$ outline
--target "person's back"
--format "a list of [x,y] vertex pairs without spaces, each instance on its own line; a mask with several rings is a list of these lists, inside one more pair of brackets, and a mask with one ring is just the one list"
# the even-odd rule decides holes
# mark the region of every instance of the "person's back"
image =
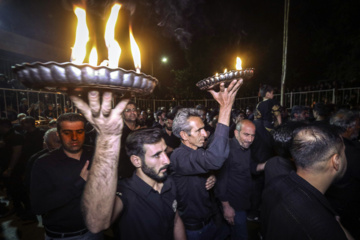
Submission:
[[281,176],[270,181],[263,191],[263,201],[261,215],[262,229],[265,239],[346,239],[345,231],[341,225],[336,219],[337,215],[325,197],[324,194],[334,180],[341,178],[345,174],[346,166],[345,148],[341,137],[338,132],[326,126],[317,125],[300,127],[292,140],[291,154],[295,161],[296,167],[296,172],[291,172],[289,175]]

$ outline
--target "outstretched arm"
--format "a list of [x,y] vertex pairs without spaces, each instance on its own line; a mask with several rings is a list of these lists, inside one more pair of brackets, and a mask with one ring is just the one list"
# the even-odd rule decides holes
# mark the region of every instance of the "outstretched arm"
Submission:
[[114,219],[118,216],[122,209],[122,203],[119,203],[120,199],[116,197],[117,177],[118,162],[123,124],[121,114],[129,100],[122,100],[113,110],[111,107],[112,94],[109,92],[104,92],[101,106],[99,92],[95,91],[91,91],[88,95],[89,101],[89,105],[76,96],[70,96],[77,108],[83,113],[87,120],[91,123],[98,133],[93,163],[87,178],[87,183],[83,195],[82,206],[86,223],[88,228],[91,232],[95,233],[108,228]]
[[218,102],[220,106],[219,113],[218,123],[225,124],[223,125],[229,126],[230,121],[230,117],[232,106],[235,100],[236,95],[240,87],[243,83],[243,79],[236,79],[238,80],[233,80],[227,88],[226,89],[224,83],[220,83],[220,91],[218,92],[213,91],[215,90],[209,90],[209,91],[217,102]]

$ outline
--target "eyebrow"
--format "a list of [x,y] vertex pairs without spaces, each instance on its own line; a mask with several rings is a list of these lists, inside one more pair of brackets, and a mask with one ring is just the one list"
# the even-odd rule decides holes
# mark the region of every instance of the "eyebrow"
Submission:
[[157,152],[150,157],[155,157],[156,155],[160,155],[163,151],[161,150]]

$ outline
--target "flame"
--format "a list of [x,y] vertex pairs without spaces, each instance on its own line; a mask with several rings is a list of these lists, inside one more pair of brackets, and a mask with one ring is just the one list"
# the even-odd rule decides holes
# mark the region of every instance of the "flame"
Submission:
[[122,5],[118,4],[114,4],[111,10],[111,12],[106,26],[105,33],[105,43],[108,49],[108,51],[109,67],[113,68],[117,68],[118,66],[119,60],[121,53],[121,49],[118,43],[115,39],[115,27],[118,16],[119,11]]
[[97,66],[98,59],[98,55],[95,47],[93,47],[90,53],[89,60],[89,64],[93,66]]
[[217,77],[220,75],[217,73],[214,75]]
[[225,74],[227,72],[227,68],[225,68],[224,71]]
[[72,52],[71,61],[77,64],[82,64],[86,55],[86,45],[89,40],[89,31],[87,27],[86,20],[86,13],[84,9],[79,7],[74,7],[74,12],[77,17],[78,21],[78,23],[76,31],[76,37],[74,46],[72,50]]
[[135,39],[134,39],[131,26],[129,27],[130,37],[131,49],[133,57],[135,68],[137,72],[140,72],[141,66],[141,62],[140,51],[138,45],[136,43]]
[[241,64],[241,60],[238,56],[236,59],[236,70],[242,70]]

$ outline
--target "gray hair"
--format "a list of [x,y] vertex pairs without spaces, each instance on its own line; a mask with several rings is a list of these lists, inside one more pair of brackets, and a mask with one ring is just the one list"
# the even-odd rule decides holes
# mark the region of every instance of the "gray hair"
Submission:
[[198,110],[194,108],[183,108],[179,110],[178,111],[173,122],[172,131],[174,135],[181,139],[180,132],[183,131],[190,135],[192,127],[191,127],[189,122],[188,121],[189,118],[192,117],[199,117],[200,119],[200,115],[199,110]]
[[236,129],[237,131],[241,131],[242,127],[243,124],[247,122],[248,123],[255,126],[253,122],[247,119],[245,119],[238,121],[236,124]]
[[330,120],[330,124],[342,128],[343,131],[346,131],[347,128],[351,128],[355,126],[356,126],[356,121],[358,117],[358,116],[351,111],[350,110],[342,109],[341,109],[332,116]]
[[48,130],[45,132],[43,139],[44,137],[44,143],[48,145],[50,140],[50,136],[52,135],[56,135],[57,129],[58,128],[52,128]]

